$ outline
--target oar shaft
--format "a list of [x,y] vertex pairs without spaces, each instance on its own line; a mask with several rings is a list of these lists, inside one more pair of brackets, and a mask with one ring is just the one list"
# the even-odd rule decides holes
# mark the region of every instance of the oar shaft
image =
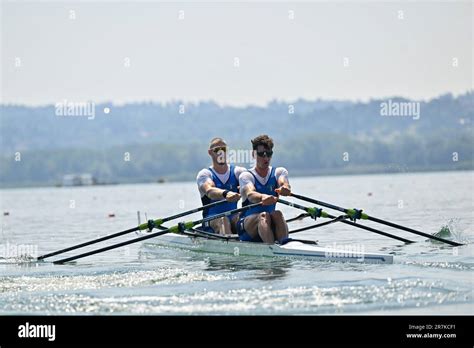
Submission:
[[[346,224],[362,229],[373,232],[374,233],[388,237],[401,241],[408,244],[413,243],[413,241],[385,232],[366,226],[355,223],[347,220],[341,219],[340,222]],[[330,214],[328,214],[328,217],[333,219],[337,219],[337,217]]]
[[[373,217],[363,213],[362,215],[362,219],[370,220],[391,227],[409,232],[448,244],[454,246],[460,246],[464,244],[455,242],[426,233],[419,231],[413,229],[408,227],[396,224],[388,221]],[[304,196],[293,193],[291,195],[296,198],[319,205],[323,206],[346,213],[350,215],[354,213],[354,209],[349,210],[332,204],[320,201]]]
[[342,208],[332,204],[320,201],[307,197],[303,196],[293,193],[291,193],[291,196],[314,204],[319,205],[335,210],[342,212],[347,213],[347,209]]
[[280,198],[279,197],[278,202],[289,206],[292,207],[308,212],[308,208],[298,204],[298,203],[291,202],[284,200]]
[[127,241],[126,241],[109,246],[87,252],[74,256],[73,256],[52,262],[55,264],[60,264],[89,256],[124,246],[137,242],[148,239],[152,238],[168,233],[170,229],[165,230],[153,233],[140,237]]
[[[340,222],[351,225],[355,227],[370,231],[375,233],[389,237],[403,242],[406,243],[413,243],[413,241],[397,236],[366,226],[342,219],[341,218]],[[309,212],[311,208],[306,207],[295,203],[286,201],[279,198],[279,202],[299,209]],[[324,216],[328,218],[335,219],[337,219],[337,217],[330,214],[324,212]],[[299,195],[295,195],[296,198],[298,198]],[[304,197],[305,199],[306,201],[306,197]],[[317,200],[313,200],[311,201],[315,201]]]
[[413,243],[415,242],[392,234],[375,229],[367,226],[358,224],[351,221],[343,220],[339,222],[346,224],[372,232],[378,234],[395,239],[403,242],[408,244]]
[[309,215],[315,217],[313,216],[319,217],[328,218],[329,216],[325,211],[319,210],[315,208],[311,208],[300,205],[296,203],[287,201],[280,198],[279,197],[278,202],[304,211],[308,213]]
[[176,219],[185,216],[202,211],[221,204],[226,202],[225,198],[224,200],[217,201],[191,210],[180,213],[161,219],[162,223]]
[[110,239],[123,235],[139,230],[139,229],[140,228],[136,227],[130,229],[113,234],[106,236],[93,240],[79,244],[66,248],[53,252],[43,255],[38,257],[37,260],[40,260],[53,256],[73,250],[81,248],[90,245],[94,244]]
[[288,223],[302,219],[306,217],[308,217],[311,215],[307,213],[303,213],[293,218],[291,218],[285,221]]
[[293,230],[288,232],[289,234],[296,233],[304,231],[321,227],[337,222],[343,219],[346,216],[340,216],[335,219],[321,223],[303,227],[298,229]]
[[[94,244],[117,237],[136,231],[146,228],[146,223],[139,226],[119,232],[86,242],[53,252],[43,255],[38,257],[37,260],[40,260],[63,253],[84,247],[90,245]],[[223,203],[226,201],[224,200],[215,202],[187,211],[167,217],[158,220],[154,220],[161,222],[158,224],[156,224],[156,227],[165,222],[172,220],[204,210]]]

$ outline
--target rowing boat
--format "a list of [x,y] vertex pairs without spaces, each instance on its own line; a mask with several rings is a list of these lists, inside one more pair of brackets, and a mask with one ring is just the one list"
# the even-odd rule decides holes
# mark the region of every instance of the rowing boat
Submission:
[[199,252],[227,254],[233,255],[237,257],[243,256],[266,257],[283,257],[314,260],[321,261],[330,261],[360,263],[376,263],[389,264],[393,263],[393,256],[388,254],[370,253],[360,250],[351,252],[346,249],[340,249],[332,247],[325,247],[312,244],[306,244],[299,241],[291,241],[283,245],[247,242],[231,239],[216,239],[170,233],[153,239],[146,242],[169,248],[189,250]]
[[[63,253],[134,232],[141,235],[135,238],[54,261],[53,264],[61,264],[131,244],[148,240],[153,240],[156,244],[176,248],[215,253],[223,253],[237,256],[278,257],[300,258],[324,261],[331,261],[365,263],[376,263],[389,264],[393,263],[393,255],[375,253],[366,253],[363,248],[354,249],[350,248],[328,247],[318,246],[314,241],[302,240],[293,240],[283,245],[245,242],[239,241],[237,236],[230,237],[215,235],[194,228],[215,219],[230,216],[261,205],[261,202],[251,204],[193,221],[182,222],[170,227],[164,227],[163,223],[183,217],[226,202],[224,199],[190,210],[170,216],[137,224],[138,226],[42,255],[37,258],[38,261]],[[329,221],[289,231],[289,234],[320,227],[333,223],[343,223],[400,241],[406,244],[413,243],[414,241],[364,225],[356,223],[356,220],[368,220],[445,243],[454,246],[460,246],[464,244],[423,232],[363,213],[361,209],[348,209],[300,195],[292,193],[295,198],[343,212],[344,214],[337,217],[330,214],[317,207],[306,207],[296,203],[278,199],[278,202],[305,211],[305,213],[295,218],[287,220],[287,222],[298,220],[303,217],[322,218],[329,218]],[[152,232],[154,229],[161,229],[157,232]],[[346,221],[347,217],[352,221]],[[150,233],[144,233],[145,229]]]

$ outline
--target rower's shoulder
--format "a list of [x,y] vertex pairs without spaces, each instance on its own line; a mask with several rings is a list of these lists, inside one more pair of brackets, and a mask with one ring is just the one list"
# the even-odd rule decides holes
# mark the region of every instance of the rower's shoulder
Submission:
[[254,177],[252,174],[249,170],[244,168],[244,171],[241,172],[239,176],[239,180],[252,181],[253,181]]
[[275,175],[277,176],[284,175],[288,175],[288,170],[284,167],[276,167],[275,170]]
[[197,174],[197,178],[206,177],[212,176],[211,170],[208,168],[204,168],[200,170]]

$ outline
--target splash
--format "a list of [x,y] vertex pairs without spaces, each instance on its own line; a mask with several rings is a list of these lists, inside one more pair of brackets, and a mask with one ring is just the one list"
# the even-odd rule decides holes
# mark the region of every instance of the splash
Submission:
[[11,257],[0,257],[0,264],[27,264],[32,263],[37,261],[36,257],[32,255],[26,254],[22,254],[22,255]]
[[[441,227],[439,231],[433,234],[434,236],[450,240],[458,241],[462,243],[469,243],[471,238],[473,237],[463,231],[467,231],[467,227],[465,228],[462,227],[462,220],[459,218],[450,218],[446,223],[446,224]],[[437,244],[443,243],[441,242],[430,239],[431,242]]]

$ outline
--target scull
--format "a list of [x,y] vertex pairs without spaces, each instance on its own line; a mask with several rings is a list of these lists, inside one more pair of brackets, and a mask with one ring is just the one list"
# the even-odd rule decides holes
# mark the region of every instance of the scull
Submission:
[[308,244],[298,241],[291,241],[283,245],[247,242],[240,241],[234,238],[222,238],[216,239],[199,236],[176,234],[167,234],[153,239],[151,243],[155,245],[171,248],[189,250],[197,252],[228,254],[238,257],[252,256],[253,257],[282,257],[314,260],[319,261],[329,261],[363,263],[376,263],[389,264],[393,263],[393,256],[388,254],[370,253],[360,250],[348,250],[347,248],[325,247],[312,244]]

